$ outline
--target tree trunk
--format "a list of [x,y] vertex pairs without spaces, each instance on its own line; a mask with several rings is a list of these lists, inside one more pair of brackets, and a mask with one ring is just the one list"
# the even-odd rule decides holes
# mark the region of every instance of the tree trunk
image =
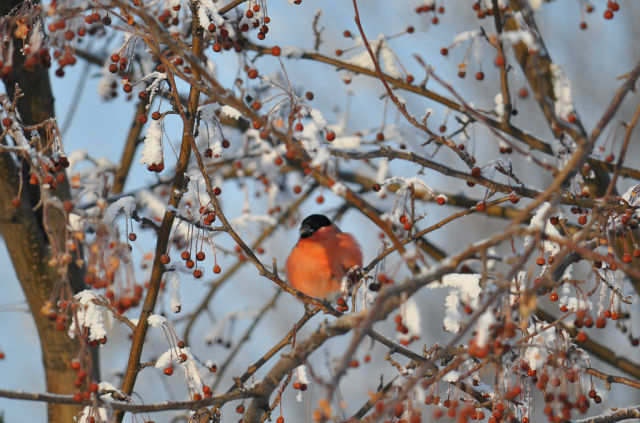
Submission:
[[[56,331],[54,323],[41,311],[46,302],[54,299],[54,289],[66,283],[48,263],[50,256],[50,240],[43,225],[42,206],[33,211],[40,198],[40,188],[28,184],[29,165],[23,161],[21,165],[11,153],[0,153],[0,233],[4,239],[36,326],[40,341],[47,389],[49,393],[69,394],[74,391],[75,371],[70,368],[70,361],[78,355],[79,343],[69,338],[66,331]],[[13,37],[14,49],[12,72],[4,77],[3,81],[10,99],[14,97],[18,86],[24,96],[16,104],[23,125],[33,125],[54,117],[54,101],[47,68],[40,67],[28,72],[24,66],[24,57],[20,50],[23,40]],[[60,404],[48,404],[48,422],[72,422],[78,412],[80,407]],[[65,234],[65,216],[59,210],[52,210],[47,219],[47,228],[50,234]],[[31,7],[16,0],[0,2],[0,18],[11,19],[17,8]],[[68,273],[73,292],[83,289],[83,270],[72,265]],[[70,186],[65,182],[51,193],[64,201],[70,198]],[[13,204],[11,200],[19,196],[22,204],[18,207]],[[21,173],[23,177],[22,192],[18,193]],[[10,23],[10,35],[14,34],[14,23]],[[64,237],[60,236],[53,241],[61,243]],[[46,140],[46,134],[42,130],[41,139]],[[95,360],[93,368],[97,369],[99,364]]]

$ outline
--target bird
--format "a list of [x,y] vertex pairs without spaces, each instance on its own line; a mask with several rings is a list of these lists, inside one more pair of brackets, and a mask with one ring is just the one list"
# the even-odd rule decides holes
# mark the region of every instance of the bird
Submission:
[[325,299],[330,299],[341,293],[343,276],[352,274],[353,270],[362,267],[362,254],[359,244],[351,234],[343,232],[325,216],[320,214],[311,214],[302,221],[299,232],[300,238],[290,253],[286,262],[286,271],[288,279],[290,285],[308,296]]

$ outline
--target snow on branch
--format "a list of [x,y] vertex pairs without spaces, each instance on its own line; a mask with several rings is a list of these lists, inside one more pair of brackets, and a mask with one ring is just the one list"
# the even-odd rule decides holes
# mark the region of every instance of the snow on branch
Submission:
[[569,120],[569,116],[574,112],[570,81],[560,66],[553,63],[549,65],[552,75],[553,88],[556,101],[554,105],[556,115],[562,119]]
[[135,198],[132,196],[126,196],[121,198],[109,205],[104,214],[103,222],[108,225],[112,225],[119,213],[122,212],[126,216],[127,216],[129,219],[136,208]]
[[68,332],[70,338],[75,338],[76,330],[86,328],[89,330],[88,341],[97,341],[106,338],[108,330],[112,328],[112,317],[109,311],[104,307],[99,306],[93,302],[97,298],[96,294],[89,290],[83,290],[75,295],[74,299],[78,301],[80,305],[76,312],[76,318],[72,319]]
[[147,165],[148,169],[151,171],[160,171],[164,169],[163,147],[162,143],[163,133],[160,120],[151,120],[144,139],[144,145],[142,150],[140,162]]
[[621,408],[613,409],[608,413],[597,416],[592,416],[588,418],[575,420],[572,422],[577,423],[611,423],[629,419],[636,419],[640,418],[640,405],[636,405],[628,408]]

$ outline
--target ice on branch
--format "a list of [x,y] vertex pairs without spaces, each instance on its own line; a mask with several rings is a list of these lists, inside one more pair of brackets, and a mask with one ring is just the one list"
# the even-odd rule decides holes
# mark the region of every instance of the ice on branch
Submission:
[[189,388],[193,392],[201,392],[203,386],[200,374],[195,360],[189,348],[185,347],[186,348],[171,348],[160,355],[156,361],[155,368],[161,369],[178,364],[183,369],[186,382]]
[[173,313],[179,313],[181,310],[180,285],[180,281],[178,275],[174,272],[169,272],[167,278],[169,283],[170,295],[170,308]]
[[460,330],[460,325],[461,315],[458,309],[459,303],[459,294],[457,290],[452,290],[445,299],[445,317],[443,321],[443,325],[445,330],[449,332],[456,333]]
[[456,333],[460,330],[460,326],[461,314],[458,309],[461,301],[473,308],[477,307],[479,302],[479,298],[481,291],[479,274],[463,274],[453,273],[444,276],[440,284],[432,284],[428,286],[433,289],[444,286],[454,288],[449,293],[445,299],[445,317],[443,322],[445,330]]
[[163,134],[160,120],[151,120],[145,136],[143,149],[141,155],[140,163],[146,164],[149,170],[163,170],[158,168],[158,166],[164,167],[163,152],[162,140]]
[[[549,210],[551,206],[549,202],[544,202],[537,210],[531,220],[529,228],[535,230],[542,230],[544,227],[544,233],[547,235],[558,238],[562,237],[558,230],[551,224],[548,221],[550,214]],[[543,250],[551,255],[555,255],[559,252],[560,248],[556,243],[548,240],[543,240]],[[529,245],[534,240],[534,236],[527,236],[525,239],[525,245]]]
[[158,369],[163,369],[170,365],[174,362],[178,362],[179,358],[178,356],[182,349],[175,348],[171,348],[162,354],[156,359],[154,367]]
[[144,77],[142,80],[143,81],[153,80],[152,81],[145,90],[149,94],[148,101],[147,99],[148,104],[152,104],[153,100],[159,89],[161,83],[167,79],[167,74],[155,71],[154,71]]
[[[300,384],[309,385],[309,380],[306,372],[306,368],[304,364],[297,367],[296,367],[295,371],[296,379]],[[297,402],[302,402],[302,390],[298,390],[296,397]]]
[[152,215],[151,217],[154,218],[162,219],[165,213],[165,203],[157,196],[152,192],[148,190],[142,190],[137,193],[138,199],[141,205],[150,211]]
[[554,94],[556,99],[554,104],[555,110],[555,114],[562,119],[567,120],[574,110],[573,105],[570,82],[566,75],[559,65],[551,63],[550,67],[552,78]]
[[442,380],[446,382],[453,383],[455,383],[459,381],[460,375],[457,371],[453,370],[452,370],[443,376]]
[[479,30],[473,30],[471,31],[467,31],[460,33],[454,37],[453,44],[454,45],[456,45],[462,42],[472,39],[477,36],[481,34]]
[[400,312],[402,317],[402,321],[408,330],[408,333],[405,335],[400,335],[401,338],[407,338],[419,337],[422,333],[420,312],[414,298],[410,298],[401,305]]
[[79,214],[73,213],[69,213],[69,220],[67,225],[70,230],[76,232],[83,232],[86,228],[87,221],[85,217]]
[[531,31],[527,30],[516,30],[514,31],[506,31],[501,34],[501,39],[511,44],[516,44],[520,42],[524,43],[529,51],[534,52],[540,49],[536,41],[535,37]]
[[305,51],[297,47],[291,46],[283,46],[281,49],[281,56],[289,58],[293,58],[295,59],[304,57]]
[[306,369],[305,365],[301,365],[297,367],[296,368],[296,379],[300,382],[306,384],[310,384],[309,380],[307,376]]
[[489,338],[490,330],[490,326],[496,321],[493,313],[491,310],[487,310],[482,314],[478,320],[476,327],[476,345],[479,347],[484,347],[487,343]]
[[[491,10],[493,9],[493,0],[483,0],[484,7],[482,8],[486,9]],[[506,7],[505,0],[498,0],[498,7],[501,9]]]
[[[536,335],[529,339],[529,343],[525,344],[525,348],[524,359],[529,365],[532,370],[536,370],[542,367],[547,360],[550,351],[555,351],[569,348],[569,345],[559,345],[559,343],[569,343],[570,338],[566,332],[558,327],[552,328],[548,328],[544,331],[545,324],[540,322],[530,324],[526,332],[532,334],[538,332]],[[556,335],[557,331],[562,331],[560,336]]]
[[342,137],[338,137],[331,143],[331,147],[338,150],[353,150],[359,148],[361,144],[361,136],[344,136]]
[[238,110],[230,106],[226,105],[225,105],[221,107],[220,112],[228,117],[232,119],[238,119],[243,116],[242,115]]
[[315,109],[311,109],[309,113],[309,115],[317,127],[320,128],[326,127],[328,123],[321,112],[319,110]]
[[536,11],[541,7],[542,3],[543,0],[529,0],[530,5],[532,10]]
[[0,96],[0,109],[4,109],[11,119],[11,124],[6,129],[11,137],[13,138],[17,146],[25,150],[32,150],[31,155],[35,154],[35,150],[32,149],[29,143],[24,134],[21,126],[18,122],[21,120],[18,112],[14,113],[10,113],[9,111],[12,110],[13,106],[10,102],[8,96]]
[[97,86],[97,90],[100,97],[105,101],[112,99],[117,92],[118,82],[117,76],[109,71],[110,62],[105,60],[105,64],[101,72],[102,76]]
[[423,180],[415,176],[410,178],[405,178],[396,176],[396,177],[387,178],[380,184],[384,186],[389,185],[400,185],[396,193],[398,195],[403,195],[407,193],[409,189],[413,189],[414,193],[424,199],[428,199],[434,196],[435,194],[434,190],[429,187]]
[[[569,284],[563,284],[561,290],[562,295],[559,299],[558,305],[561,307],[566,306],[568,311],[587,310],[591,310],[593,307],[593,305],[589,298],[584,298],[581,296],[577,297],[571,294],[572,286]],[[567,322],[568,324],[572,325],[572,322]]]
[[348,189],[347,186],[342,183],[338,182],[335,182],[331,187],[332,192],[338,196],[343,196],[347,193]]
[[106,210],[103,218],[103,222],[108,225],[112,225],[118,215],[121,211],[126,216],[127,216],[129,219],[136,208],[136,204],[134,196],[126,196],[119,199],[110,205]]
[[477,274],[472,274],[453,273],[445,275],[442,279],[442,285],[455,288],[462,292],[463,297],[463,301],[469,300],[470,302],[478,299],[481,292],[481,288],[479,283],[481,275]]
[[[625,202],[631,207],[636,209],[634,213],[635,217],[640,217],[640,184],[631,187],[622,195],[621,199]],[[607,231],[614,233],[618,231],[627,224],[622,224],[623,220],[623,215],[617,214],[612,214],[607,220]]]
[[631,207],[636,207],[640,206],[640,184],[631,187],[623,194],[622,199],[626,201]]
[[494,110],[498,117],[502,118],[504,115],[505,110],[504,107],[504,103],[502,93],[498,93],[494,98],[494,101],[495,105]]
[[[98,389],[101,399],[120,399],[125,398],[128,396],[121,391],[110,383],[105,381],[103,381],[98,384],[99,389]],[[115,398],[113,394],[116,394]]]
[[148,324],[153,328],[160,328],[164,326],[167,322],[166,318],[160,315],[155,314],[151,314],[147,319]]
[[[377,40],[370,40],[369,42],[371,49],[375,52],[379,52],[381,59],[379,63],[384,73],[385,73],[395,78],[402,78],[402,73],[396,64],[396,57],[395,55],[386,42],[383,35],[380,35]],[[362,52],[346,60],[346,62],[357,66],[371,70],[375,70],[375,67],[368,50],[365,48]],[[362,39],[358,38],[357,43],[361,45],[363,44]]]
[[35,53],[39,51],[45,38],[45,35],[40,21],[39,20],[30,32],[30,36],[29,39],[28,44],[24,46],[23,51],[30,51],[31,53]]
[[388,173],[389,163],[388,159],[386,158],[382,158],[378,163],[378,168],[376,174],[376,181],[380,184],[384,184],[385,179]]
[[94,303],[97,297],[92,291],[84,290],[75,295],[74,298],[80,305],[77,310],[68,331],[69,338],[75,339],[77,329],[82,333],[84,328],[88,328],[88,341],[99,341],[107,336],[107,331],[111,329],[112,325],[112,319],[111,315],[107,309]]
[[82,149],[80,150],[76,150],[70,153],[67,158],[69,162],[69,169],[73,171],[74,168],[78,163],[88,159],[88,154],[87,150]]
[[107,422],[108,420],[107,410],[103,407],[85,406],[77,419],[77,423],[98,423]]
[[386,73],[396,78],[402,78],[402,73],[396,64],[396,57],[392,50],[384,43],[380,51],[381,62],[383,69],[385,69]]
[[[310,167],[322,166],[328,162],[331,157],[329,149],[323,146],[319,146],[315,152]],[[310,151],[312,150],[307,150]]]

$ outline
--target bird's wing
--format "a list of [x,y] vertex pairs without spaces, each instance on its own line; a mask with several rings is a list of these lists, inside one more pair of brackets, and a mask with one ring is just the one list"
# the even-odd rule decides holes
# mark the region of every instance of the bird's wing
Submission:
[[355,266],[362,267],[362,253],[359,245],[353,236],[345,232],[338,234],[338,244],[337,249],[340,255],[340,259],[339,261],[345,272]]

